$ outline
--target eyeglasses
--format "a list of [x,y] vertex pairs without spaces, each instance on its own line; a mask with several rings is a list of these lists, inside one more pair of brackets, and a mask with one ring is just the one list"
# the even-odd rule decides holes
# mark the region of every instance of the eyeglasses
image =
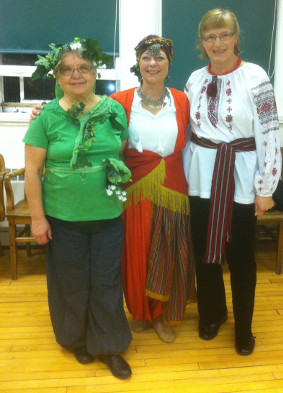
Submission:
[[65,76],[71,76],[76,69],[80,74],[86,74],[90,73],[90,72],[93,68],[93,67],[85,65],[83,65],[79,67],[73,69],[68,67],[59,69],[59,72]]
[[204,41],[208,43],[212,43],[216,42],[217,38],[219,38],[219,40],[225,42],[230,40],[235,33],[222,33],[224,34],[216,35],[209,35],[203,38]]

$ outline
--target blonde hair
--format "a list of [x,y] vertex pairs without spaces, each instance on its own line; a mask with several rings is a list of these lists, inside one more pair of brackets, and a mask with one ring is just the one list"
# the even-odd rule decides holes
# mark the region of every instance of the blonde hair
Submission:
[[225,9],[214,9],[207,12],[203,17],[199,25],[198,32],[198,44],[197,46],[200,51],[200,59],[207,59],[209,58],[206,52],[203,47],[202,42],[205,32],[213,28],[220,28],[224,27],[229,26],[231,27],[232,31],[238,38],[237,42],[234,48],[234,52],[237,57],[241,52],[239,48],[240,34],[240,28],[237,19],[235,15],[232,11]]

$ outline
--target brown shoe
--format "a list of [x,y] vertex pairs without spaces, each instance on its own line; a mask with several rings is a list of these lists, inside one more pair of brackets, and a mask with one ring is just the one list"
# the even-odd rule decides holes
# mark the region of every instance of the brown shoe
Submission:
[[152,326],[153,328],[156,332],[158,336],[163,342],[167,343],[171,343],[175,341],[176,335],[174,331],[171,327],[164,325],[163,320],[163,319],[161,316],[154,319],[153,322]]

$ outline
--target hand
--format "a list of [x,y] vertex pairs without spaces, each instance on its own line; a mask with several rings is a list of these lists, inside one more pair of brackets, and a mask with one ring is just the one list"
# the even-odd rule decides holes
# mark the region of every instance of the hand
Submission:
[[40,114],[39,110],[43,110],[44,109],[43,105],[47,103],[46,102],[42,102],[42,104],[38,104],[34,105],[31,113],[30,116],[29,125],[31,122],[31,121],[36,119],[36,117],[40,115]]
[[266,211],[271,209],[275,205],[273,200],[272,197],[263,197],[256,195],[255,200],[255,216],[261,217],[264,213]]
[[36,242],[42,245],[46,244],[52,239],[52,235],[50,226],[48,222],[45,217],[43,217],[39,219],[32,219],[32,226],[31,228],[33,237],[34,237]]

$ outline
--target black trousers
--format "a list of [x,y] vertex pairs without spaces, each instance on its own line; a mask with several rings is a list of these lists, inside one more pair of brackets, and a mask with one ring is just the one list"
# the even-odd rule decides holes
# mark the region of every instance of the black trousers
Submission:
[[[256,265],[254,257],[254,244],[256,225],[256,218],[254,214],[254,204],[245,205],[234,202],[233,208],[232,223],[231,242],[226,244],[226,259],[229,267],[231,284],[234,317],[235,321],[235,332],[238,339],[247,339],[251,333],[252,318],[253,314],[256,282]],[[190,203],[191,231],[195,257],[197,285],[198,309],[201,323],[205,324],[217,323],[223,318],[227,310],[226,303],[225,289],[223,279],[222,265],[216,264],[211,264],[203,263],[203,259],[205,254],[210,204],[210,199],[205,199],[198,197],[189,197]]]
[[49,309],[52,323],[57,342],[63,347],[72,350],[85,346],[91,355],[107,354],[119,354],[125,351],[131,343],[132,338],[124,310],[121,271],[121,254],[123,239],[123,225],[120,217],[115,219],[99,223],[95,222],[88,223],[72,223],[48,217],[52,232],[52,240],[48,244],[46,250],[46,261]]

